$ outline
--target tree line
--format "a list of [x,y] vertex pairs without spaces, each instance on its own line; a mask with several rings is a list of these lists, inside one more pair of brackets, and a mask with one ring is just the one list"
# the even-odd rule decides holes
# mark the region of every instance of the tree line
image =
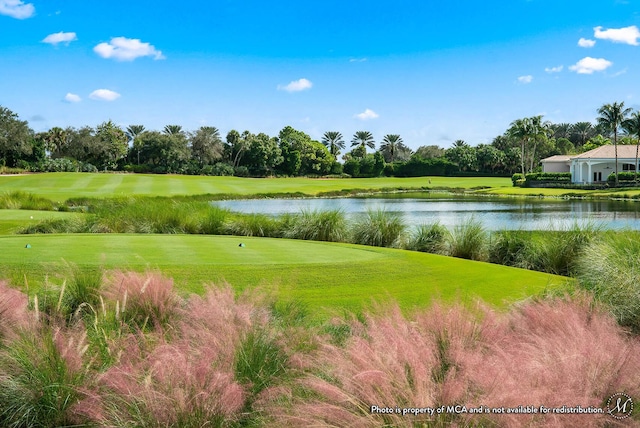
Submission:
[[601,106],[596,122],[552,123],[536,116],[514,120],[503,134],[495,137],[490,144],[471,145],[462,140],[455,141],[449,149],[435,145],[424,145],[412,150],[405,145],[400,134],[386,134],[377,147],[373,134],[368,131],[357,131],[349,141],[338,131],[326,131],[320,141],[313,140],[308,134],[286,125],[275,137],[260,133],[229,131],[224,138],[215,126],[203,126],[194,131],[186,131],[179,125],[167,125],[160,131],[147,129],[142,125],[130,125],[124,129],[109,120],[94,127],[66,128],[54,127],[44,132],[35,132],[10,109],[0,106],[0,165],[32,171],[124,171],[144,173],[164,173],[251,176],[304,176],[349,175],[354,177],[444,175],[510,175],[516,172],[526,173],[540,170],[540,159],[554,155],[579,153],[607,144],[636,144],[640,135],[640,113],[624,107],[624,102]]

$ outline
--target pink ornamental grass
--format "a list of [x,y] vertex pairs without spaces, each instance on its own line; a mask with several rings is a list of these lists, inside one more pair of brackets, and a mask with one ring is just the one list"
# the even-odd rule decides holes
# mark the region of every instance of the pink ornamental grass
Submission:
[[[368,427],[384,425],[406,427],[429,423],[439,426],[466,426],[470,425],[511,427],[582,426],[638,426],[638,419],[617,420],[606,414],[540,414],[540,406],[602,409],[608,397],[617,392],[625,392],[640,402],[640,344],[637,337],[631,337],[621,330],[610,315],[594,307],[589,299],[575,298],[526,303],[507,314],[498,314],[483,307],[473,313],[459,306],[447,308],[437,306],[416,315],[414,321],[406,320],[397,308],[385,316],[368,317],[365,324],[354,326],[354,330],[363,329],[341,348],[325,342],[314,362],[316,372],[302,379],[300,385],[307,393],[292,399],[292,409],[272,408],[275,425],[330,427],[335,426]],[[403,408],[437,408],[444,406],[464,406],[467,413],[444,412],[440,414],[401,415]],[[506,409],[527,405],[539,411],[531,414],[509,414]],[[470,408],[504,409],[504,413],[469,414]],[[372,412],[372,407],[392,409],[391,413]]]

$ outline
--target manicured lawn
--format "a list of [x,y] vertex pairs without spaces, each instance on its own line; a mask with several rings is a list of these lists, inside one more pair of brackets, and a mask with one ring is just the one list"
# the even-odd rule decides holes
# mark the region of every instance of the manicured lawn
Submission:
[[0,237],[0,277],[10,278],[16,285],[23,286],[25,275],[31,289],[41,284],[47,272],[55,282],[56,274],[64,271],[65,263],[96,267],[139,270],[157,269],[174,278],[178,289],[187,292],[201,292],[204,284],[228,282],[238,290],[258,288],[277,295],[280,300],[297,299],[307,303],[314,312],[325,313],[341,309],[358,310],[374,302],[397,301],[405,309],[427,305],[434,298],[472,300],[478,298],[498,306],[537,294],[546,288],[563,284],[566,278],[496,265],[408,251],[344,244],[278,239],[224,236],[164,235],[33,235]]
[[66,173],[44,173],[13,176],[0,176],[0,192],[22,191],[57,201],[62,201],[75,197],[104,197],[134,195],[149,195],[158,196],[212,194],[230,194],[245,195],[271,193],[286,193],[301,192],[308,195],[315,195],[322,192],[337,191],[349,189],[414,188],[429,187],[470,188],[481,186],[493,187],[512,186],[509,178],[461,177],[441,177],[342,179],[276,178],[253,179],[249,178],[166,175]]
[[13,234],[17,228],[34,224],[42,220],[67,218],[71,216],[75,216],[80,214],[62,212],[44,211],[22,210],[12,210],[2,209],[0,212],[0,235]]

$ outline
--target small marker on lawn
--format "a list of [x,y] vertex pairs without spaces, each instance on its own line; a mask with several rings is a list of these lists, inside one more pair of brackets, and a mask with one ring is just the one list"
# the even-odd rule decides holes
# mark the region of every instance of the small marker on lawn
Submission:
[[240,247],[245,247],[245,244],[244,243],[240,243],[239,246]]
[[29,249],[30,247],[31,249],[31,245],[30,244],[26,244],[25,248]]

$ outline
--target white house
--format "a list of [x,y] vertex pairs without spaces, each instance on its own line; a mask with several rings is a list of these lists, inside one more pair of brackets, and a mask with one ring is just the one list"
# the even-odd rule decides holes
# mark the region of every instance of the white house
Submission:
[[[573,183],[591,183],[606,182],[608,176],[616,171],[614,145],[605,145],[584,153],[576,155],[560,155],[554,156],[541,160],[543,168],[543,172],[571,172]],[[617,145],[618,157],[618,172],[635,171],[637,167],[636,164],[636,151],[639,146],[633,145]]]

